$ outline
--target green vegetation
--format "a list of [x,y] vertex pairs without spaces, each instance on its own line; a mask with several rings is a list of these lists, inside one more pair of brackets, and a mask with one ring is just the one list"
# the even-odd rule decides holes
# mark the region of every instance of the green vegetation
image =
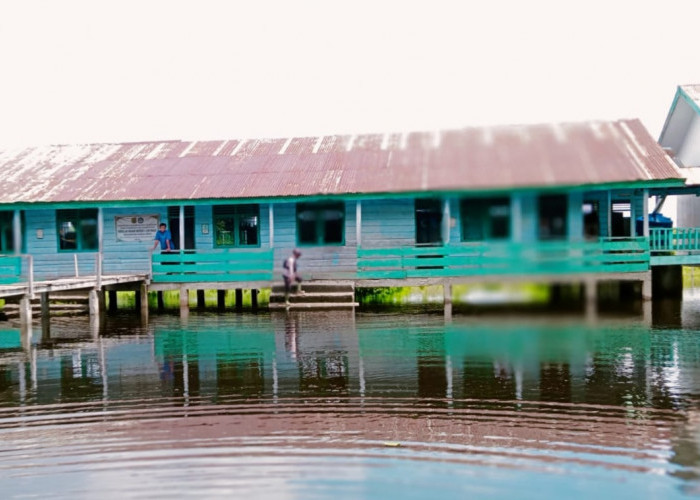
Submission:
[[696,288],[700,287],[700,267],[690,266],[683,266],[683,289],[692,288]]
[[[549,286],[536,284],[506,284],[494,283],[492,284],[454,285],[452,291],[453,303],[505,303],[509,302],[526,303],[544,303],[548,301],[550,296]],[[356,289],[356,298],[362,305],[403,305],[414,304],[443,303],[443,291],[442,286],[370,288]]]
[[[163,291],[163,304],[166,309],[178,309],[180,304],[179,291],[175,290]],[[132,292],[117,292],[117,308],[135,308],[135,294]],[[217,290],[205,290],[205,307],[213,308],[217,307],[218,301]],[[266,306],[269,302],[270,289],[260,289],[258,295],[258,306]],[[225,297],[225,307],[230,308],[235,307],[235,290],[227,290]],[[149,308],[154,309],[158,308],[157,292],[152,292],[148,294]],[[251,290],[243,290],[243,307],[252,307]],[[189,302],[191,307],[195,307],[197,303],[197,294],[196,290],[189,290]]]

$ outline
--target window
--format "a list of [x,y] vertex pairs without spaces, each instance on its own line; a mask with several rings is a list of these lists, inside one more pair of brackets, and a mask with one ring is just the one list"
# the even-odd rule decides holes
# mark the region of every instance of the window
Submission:
[[439,245],[443,243],[442,234],[442,202],[438,199],[416,199],[415,204],[416,244],[431,245]]
[[85,251],[98,249],[97,221],[98,213],[98,209],[80,209],[76,210],[56,210],[57,221],[58,243],[59,250],[68,250]]
[[591,239],[597,239],[600,235],[600,226],[599,203],[598,201],[591,201],[585,200],[582,207],[584,230],[584,237]]
[[214,243],[216,247],[260,246],[259,229],[259,207],[256,203],[247,205],[222,205],[213,207],[214,233]]
[[0,253],[6,254],[9,253],[13,253],[14,249],[13,224],[13,212],[9,211],[0,211]]
[[611,235],[613,237],[622,237],[631,235],[631,204],[629,200],[621,199],[612,200],[610,217]]
[[566,238],[568,232],[567,223],[568,199],[566,195],[544,195],[539,197],[539,237],[541,240],[562,239]]
[[496,239],[506,239],[510,237],[511,214],[510,209],[510,199],[506,197],[498,197],[496,198],[487,198],[465,199],[461,201],[460,207],[461,229],[462,241],[478,241]]
[[316,203],[297,203],[297,235],[298,243],[304,245],[323,245],[336,244],[340,245],[344,244],[345,207],[343,202],[320,202]]

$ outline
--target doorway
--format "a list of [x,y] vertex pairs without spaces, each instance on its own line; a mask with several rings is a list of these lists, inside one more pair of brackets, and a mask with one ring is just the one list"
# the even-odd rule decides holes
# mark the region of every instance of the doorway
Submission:
[[185,206],[184,215],[184,226],[185,236],[183,245],[181,241],[180,228],[180,206],[170,206],[168,209],[168,224],[173,240],[177,249],[195,249],[195,240],[194,235],[195,227],[194,206]]

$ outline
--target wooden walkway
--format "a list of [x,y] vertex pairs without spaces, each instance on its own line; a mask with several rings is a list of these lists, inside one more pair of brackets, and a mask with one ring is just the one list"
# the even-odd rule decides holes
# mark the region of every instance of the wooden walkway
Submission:
[[37,281],[30,284],[26,282],[4,285],[0,285],[0,298],[9,298],[46,293],[75,290],[86,290],[104,288],[130,284],[134,287],[147,282],[148,278],[148,274],[125,274],[123,275],[102,275],[99,279],[95,276],[88,276],[61,278],[43,281]]

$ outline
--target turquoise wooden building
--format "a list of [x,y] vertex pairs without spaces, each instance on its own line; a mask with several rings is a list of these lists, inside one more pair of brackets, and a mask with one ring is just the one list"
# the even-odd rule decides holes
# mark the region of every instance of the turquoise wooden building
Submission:
[[[8,287],[78,276],[95,276],[97,292],[102,290],[102,279],[126,275],[144,276],[144,290],[266,288],[280,281],[281,263],[294,247],[301,248],[300,272],[311,284],[344,283],[351,287],[442,284],[447,291],[454,282],[515,280],[594,283],[609,279],[641,281],[646,298],[651,295],[651,266],[680,251],[698,261],[697,228],[659,229],[648,226],[649,198],[687,188],[683,173],[636,119],[594,122],[470,128],[437,131],[276,139],[51,146],[0,152],[4,183],[0,184],[0,243],[2,280]],[[158,223],[167,222],[178,248],[175,253],[150,252]],[[675,248],[681,231],[696,238],[693,248]]]

